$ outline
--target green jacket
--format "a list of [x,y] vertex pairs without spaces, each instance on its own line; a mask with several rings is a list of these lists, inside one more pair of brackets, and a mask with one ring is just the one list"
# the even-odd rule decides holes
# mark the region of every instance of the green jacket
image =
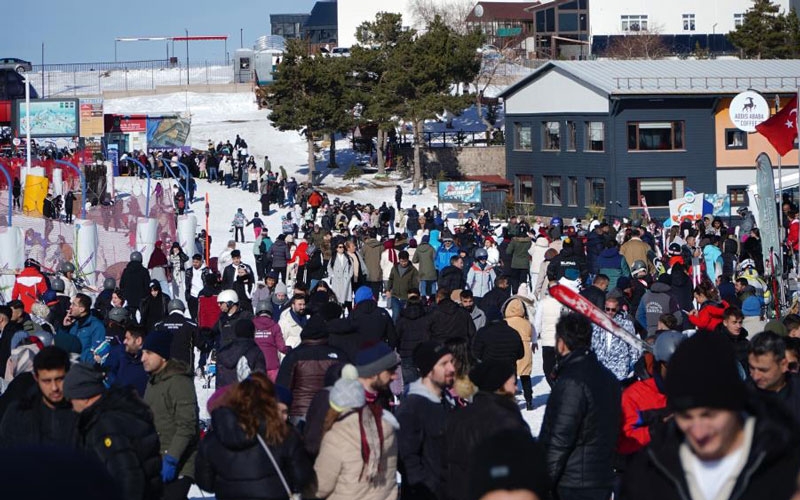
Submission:
[[437,280],[437,274],[434,263],[436,251],[434,249],[429,243],[421,243],[414,254],[412,262],[419,265],[419,280]]
[[514,237],[506,249],[506,255],[512,255],[511,269],[529,269],[529,256],[528,251],[531,246],[531,241],[529,237],[526,236],[522,237]]
[[387,281],[389,276],[382,277],[380,262],[381,254],[383,250],[383,246],[376,238],[367,238],[364,242],[362,249],[362,255],[366,268],[367,282],[380,282],[384,277]]
[[160,439],[162,456],[168,454],[178,459],[179,476],[194,477],[195,457],[199,441],[199,411],[193,378],[186,364],[177,360],[169,360],[165,368],[160,372],[151,376],[146,388],[144,399],[153,412],[155,427]]
[[392,292],[392,296],[400,300],[408,300],[408,289],[419,289],[419,273],[413,265],[409,265],[405,272],[401,274],[398,263],[393,267],[389,277],[389,285],[388,289]]

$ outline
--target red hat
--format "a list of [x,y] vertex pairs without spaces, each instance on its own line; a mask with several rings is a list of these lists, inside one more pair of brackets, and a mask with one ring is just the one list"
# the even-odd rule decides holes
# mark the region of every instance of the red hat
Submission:
[[495,241],[492,236],[486,236],[485,239],[485,241],[488,241],[494,244],[495,242]]

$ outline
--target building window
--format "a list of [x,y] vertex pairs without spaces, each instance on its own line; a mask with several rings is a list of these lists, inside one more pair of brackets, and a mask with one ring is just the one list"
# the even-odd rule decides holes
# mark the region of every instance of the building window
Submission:
[[695,14],[682,14],[683,31],[695,31]]
[[516,201],[522,203],[534,203],[534,198],[533,175],[515,175],[515,183]]
[[606,200],[605,192],[606,184],[604,178],[586,178],[586,206],[605,206]]
[[568,206],[578,206],[578,177],[568,177]]
[[668,207],[670,200],[678,198],[684,194],[684,188],[685,180],[682,178],[629,178],[629,203],[631,207],[638,207],[642,206],[641,201],[644,196],[648,207]]
[[728,186],[727,190],[730,197],[730,201],[731,207],[744,206],[748,205],[747,192],[747,186]]
[[604,122],[586,122],[585,151],[596,151],[600,152],[604,151]]
[[543,195],[543,205],[562,206],[561,182],[561,177],[557,176],[545,176],[543,179],[543,186],[544,190]]
[[742,26],[744,22],[745,14],[743,13],[736,13],[732,16],[734,16],[734,27],[738,28],[738,27]]
[[725,141],[726,149],[730,150],[747,149],[747,133],[743,131],[736,129],[725,129]]
[[621,32],[633,32],[648,31],[648,15],[621,15]]
[[675,121],[673,122],[628,122],[628,147],[629,151],[659,151],[684,150],[684,121]]
[[543,126],[542,151],[560,151],[560,123],[556,121],[549,122],[544,122]]
[[567,145],[567,151],[576,151],[577,147],[576,138],[576,123],[572,121],[566,121]]
[[524,150],[528,151],[532,149],[531,134],[531,128],[528,124],[514,123],[514,150]]

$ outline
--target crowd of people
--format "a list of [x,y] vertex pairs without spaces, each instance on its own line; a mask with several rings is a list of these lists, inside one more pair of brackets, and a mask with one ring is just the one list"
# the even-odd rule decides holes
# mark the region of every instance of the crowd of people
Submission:
[[[800,469],[800,315],[771,319],[775,297],[765,282],[759,231],[745,209],[738,234],[718,219],[690,221],[666,230],[646,221],[575,221],[511,218],[494,225],[486,211],[454,224],[434,207],[403,206],[403,189],[397,186],[394,202],[375,206],[340,200],[272,169],[268,159],[254,179],[246,143],[238,137],[235,144],[211,145],[203,172],[214,182],[208,158],[233,156],[242,170],[237,176],[222,169],[222,183],[261,195],[262,211],[249,219],[240,208],[232,219],[233,240],[206,262],[207,234],[199,235],[194,249],[157,245],[149,257],[135,250],[119,279],[107,278],[96,296],[85,293],[71,263],[64,262],[53,276],[31,258],[19,274],[8,305],[0,306],[0,367],[5,368],[0,399],[0,447],[29,450],[14,456],[33,463],[56,448],[93,475],[53,474],[77,493],[91,480],[106,499],[185,499],[193,483],[221,499],[518,499],[790,498],[797,488]],[[572,288],[640,342],[629,342],[566,307],[550,293],[556,286]],[[534,363],[540,363],[550,395],[534,398]],[[541,429],[529,428],[530,412],[545,405]],[[251,240],[256,269],[243,261],[241,245]],[[281,217],[280,234],[270,235],[264,219]],[[201,420],[199,391],[210,392]],[[48,488],[30,480],[24,488]]]

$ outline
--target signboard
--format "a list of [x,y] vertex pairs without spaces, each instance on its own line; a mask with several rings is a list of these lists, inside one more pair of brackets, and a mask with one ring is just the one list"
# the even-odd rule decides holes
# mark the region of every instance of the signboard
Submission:
[[700,193],[695,193],[689,190],[682,198],[674,199],[669,201],[670,219],[673,224],[680,224],[685,220],[694,221],[702,219],[703,213],[703,207],[704,195]]
[[764,153],[760,153],[757,158],[756,168],[757,184],[756,202],[758,207],[758,227],[760,231],[765,273],[769,275],[774,275],[779,281],[783,270],[781,262],[782,256],[781,238],[779,230],[780,222],[778,218],[775,200],[774,175],[772,165],[768,155]]
[[15,128],[19,136],[26,136],[30,125],[30,137],[36,138],[73,137],[79,136],[79,99],[30,99],[30,115],[28,115],[24,100],[15,100]]
[[473,181],[442,181],[438,183],[438,193],[439,203],[481,203],[481,197],[482,193],[481,186],[481,182]]
[[80,98],[80,137],[102,137],[104,133],[103,98]]
[[189,136],[191,126],[191,122],[189,116],[176,115],[178,116],[150,117],[147,118],[147,141],[148,149],[169,149],[180,148],[186,144]]
[[736,128],[745,132],[752,133],[756,131],[755,127],[766,120],[770,117],[770,109],[768,103],[760,93],[749,90],[735,96],[731,102],[729,109],[729,115],[731,120]]
[[113,170],[113,176],[120,176],[119,167],[119,153],[117,144],[109,144],[107,150],[107,159],[111,162]]
[[123,133],[140,132],[147,132],[147,118],[143,116],[141,117],[121,117],[119,123],[119,131]]
[[711,210],[710,214],[714,217],[731,217],[731,208],[730,195],[726,194],[704,194],[705,203],[711,205]]

